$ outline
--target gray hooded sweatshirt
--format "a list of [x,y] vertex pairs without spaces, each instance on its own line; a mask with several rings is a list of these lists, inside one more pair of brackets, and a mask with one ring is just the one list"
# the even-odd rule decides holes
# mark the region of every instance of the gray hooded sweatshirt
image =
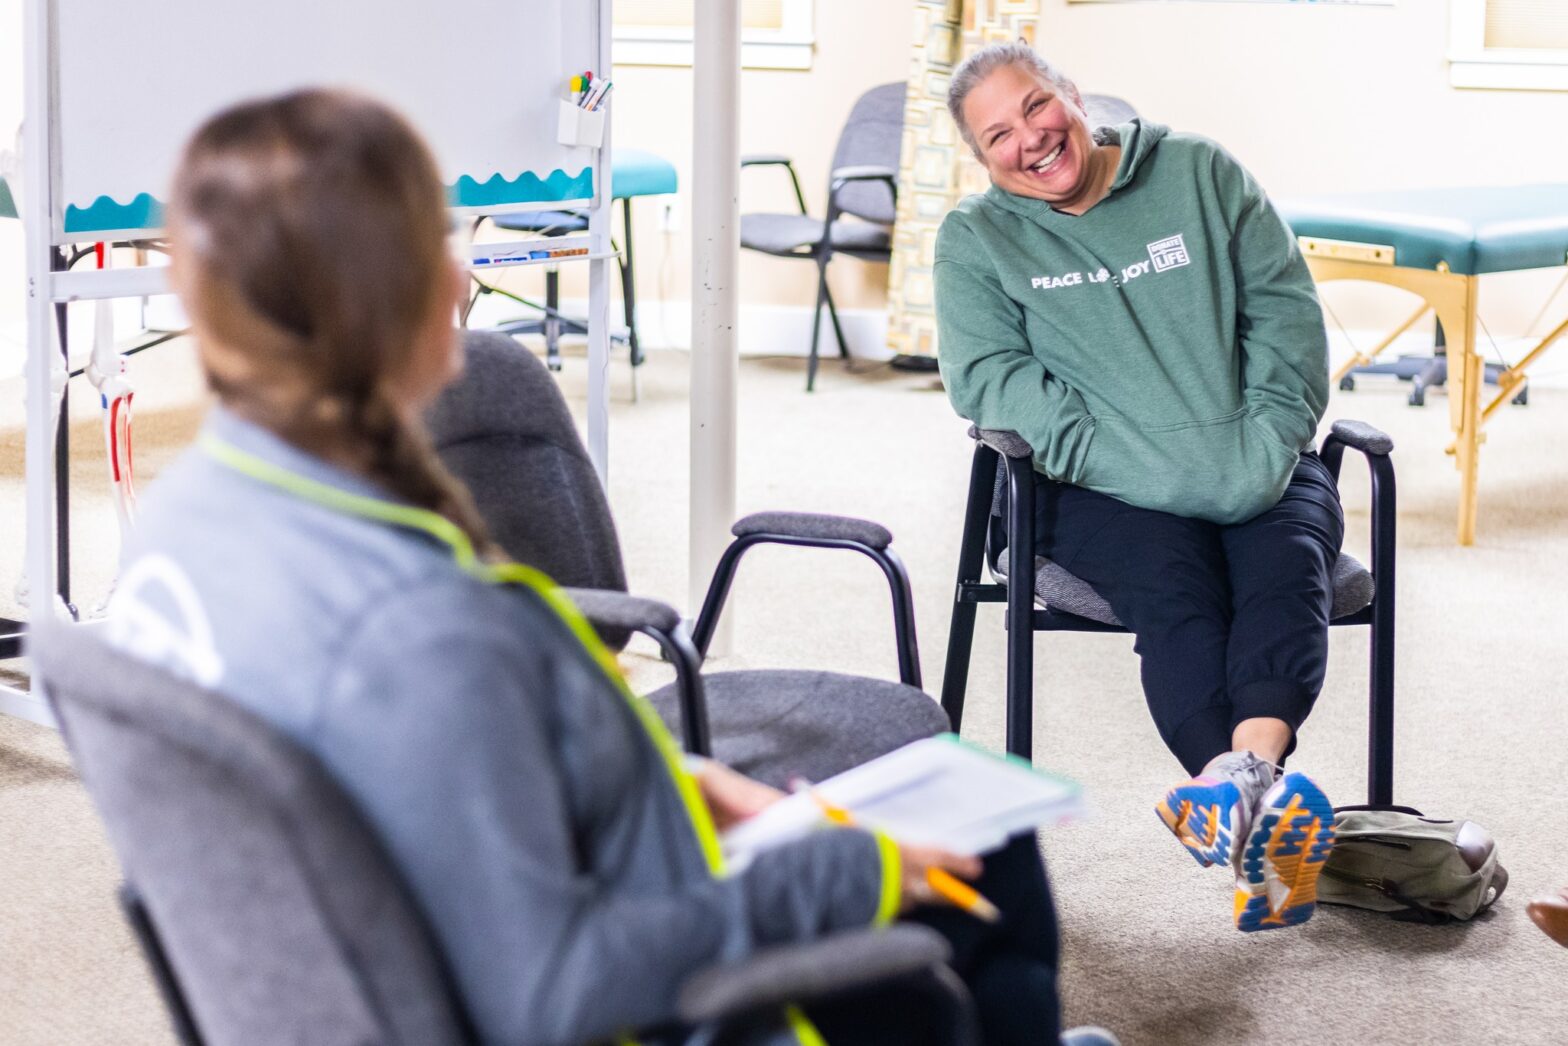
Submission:
[[[220,692],[277,727],[318,757],[357,803],[401,870],[446,957],[463,1003],[486,1044],[574,1044],[608,1039],[672,1020],[677,989],[688,975],[710,964],[887,918],[891,865],[874,836],[858,830],[829,830],[763,854],[738,875],[713,875],[667,762],[629,701],[546,601],[526,587],[489,585],[458,569],[448,547],[424,533],[349,515],[259,481],[194,448],[166,470],[147,496],[110,613],[110,641]],[[386,499],[385,492],[220,409],[208,421],[206,434],[274,466],[351,494]]]

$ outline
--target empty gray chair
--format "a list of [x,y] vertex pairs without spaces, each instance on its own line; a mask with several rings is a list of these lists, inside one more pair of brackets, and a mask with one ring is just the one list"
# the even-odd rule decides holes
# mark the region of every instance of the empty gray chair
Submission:
[[[470,331],[464,376],[446,390],[427,416],[434,443],[448,469],[469,486],[492,533],[508,554],[545,572],[570,589],[580,608],[610,642],[622,642],[628,630],[642,631],[658,641],[677,668],[677,681],[648,696],[691,750],[711,754],[752,777],[781,787],[796,774],[817,780],[949,727],[947,717],[922,686],[909,582],[885,528],[863,520],[803,513],[762,513],[742,519],[733,527],[736,538],[718,567],[690,639],[675,610],[659,602],[624,595],[624,570],[608,507],[557,386],[543,365],[506,336]],[[699,673],[699,666],[744,552],[765,542],[855,551],[876,561],[888,580],[893,604],[899,682],[826,672],[774,670]]]
[[847,343],[826,281],[827,266],[834,254],[844,254],[867,261],[887,262],[891,254],[891,232],[896,213],[896,194],[907,85],[901,82],[875,87],[858,98],[842,130],[832,159],[826,220],[809,215],[797,175],[789,158],[775,153],[743,156],[742,167],[781,166],[788,172],[800,213],[749,213],[741,216],[741,247],[780,257],[807,259],[817,264],[818,276],[806,390],[813,389],[819,356],[820,319],[824,304],[829,313],[842,358],[849,358]]
[[[176,1032],[186,1046],[451,1046],[475,1041],[431,936],[391,862],[352,802],[313,757],[235,703],[117,652],[81,627],[43,621],[28,642],[38,678],[46,685],[63,734],[126,874],[122,899],[167,1003]],[[974,1042],[973,1014],[961,982],[944,966],[950,952],[944,939],[924,926],[836,934],[808,944],[776,948],[696,973],[683,985],[677,1008],[684,1021],[713,1029],[716,1042],[739,1042],[761,1014],[772,1014],[784,1002],[802,1002],[902,977],[931,997],[956,1043]]]

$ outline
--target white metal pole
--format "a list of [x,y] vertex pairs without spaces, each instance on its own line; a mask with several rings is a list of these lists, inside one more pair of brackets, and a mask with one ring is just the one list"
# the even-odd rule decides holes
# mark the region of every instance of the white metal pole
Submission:
[[[596,256],[589,263],[588,370],[587,440],[588,451],[602,486],[608,491],[608,432],[610,357],[609,308],[609,259],[603,256],[610,248],[610,225],[613,202],[610,155],[613,115],[613,104],[606,100],[604,138],[594,157],[594,203],[590,213],[591,252]],[[611,3],[601,1],[599,8],[597,74],[608,77],[610,68]]]
[[[52,212],[50,79],[52,63],[52,44],[49,28],[49,0],[27,0],[24,13],[24,122],[19,209],[24,225],[27,302],[27,350],[25,372],[26,569],[29,591],[29,619],[35,623],[53,617],[57,586],[54,553],[54,470],[56,397],[51,372],[58,346],[54,331],[51,270]],[[41,689],[35,685],[31,695],[6,694],[0,709],[35,720],[51,722]]]
[[[695,0],[692,324],[690,399],[690,508],[689,605],[695,613],[705,596],[709,578],[728,541],[736,507],[737,292],[739,252],[739,107],[741,52],[740,0]],[[720,656],[728,652],[736,605],[732,598],[709,653]]]

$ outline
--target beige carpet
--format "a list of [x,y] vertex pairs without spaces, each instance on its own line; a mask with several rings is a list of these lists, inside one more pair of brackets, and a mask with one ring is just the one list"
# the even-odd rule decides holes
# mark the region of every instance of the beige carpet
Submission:
[[[1337,394],[1329,415],[1364,417],[1395,435],[1400,482],[1399,726],[1396,798],[1435,814],[1467,816],[1495,830],[1514,883],[1494,914],[1469,926],[1425,929],[1351,911],[1326,910],[1301,929],[1243,937],[1229,927],[1230,889],[1222,874],[1198,869],[1155,821],[1151,805],[1180,772],[1148,722],[1127,637],[1055,635],[1038,641],[1036,759],[1085,783],[1092,815],[1044,839],[1065,930],[1064,991],[1070,1020],[1108,1024],[1132,1044],[1263,1043],[1550,1043],[1568,1040],[1568,952],[1551,945],[1522,915],[1529,894],[1568,881],[1568,723],[1561,686],[1568,609],[1568,393],[1536,389],[1530,408],[1504,411],[1484,448],[1479,546],[1462,550],[1453,545],[1455,474],[1444,457],[1446,401],[1413,411],[1395,388],[1368,381],[1355,395]],[[804,395],[800,360],[742,364],[740,511],[786,507],[864,515],[889,525],[914,577],[928,691],[939,687],[969,445],[931,378],[827,363],[814,396]],[[0,719],[0,1038],[8,1044],[167,1043],[163,1014],[112,904],[115,863],[55,736],[29,724]],[[726,663],[828,667],[894,676],[887,594],[873,565],[849,555],[778,548],[751,555],[736,587],[737,656]],[[624,363],[616,367],[610,487],[635,591],[685,604],[686,356],[655,353],[645,373],[643,403],[629,404]],[[1296,758],[1340,802],[1360,801],[1365,783],[1366,640],[1362,630],[1336,630],[1328,685]],[[186,352],[174,346],[138,360],[138,449],[144,477],[192,431],[194,385]],[[77,582],[85,606],[103,597],[114,553],[91,409],[76,426]],[[965,735],[992,746],[1001,744],[1002,637],[998,607],[981,611]],[[0,511],[20,519],[15,415],[0,418]],[[1350,462],[1344,481],[1352,551],[1366,553],[1366,471]],[[21,541],[0,548],[0,606],[11,601]],[[645,646],[626,657],[641,686],[664,676]],[[563,384],[580,405],[585,365],[569,357]]]

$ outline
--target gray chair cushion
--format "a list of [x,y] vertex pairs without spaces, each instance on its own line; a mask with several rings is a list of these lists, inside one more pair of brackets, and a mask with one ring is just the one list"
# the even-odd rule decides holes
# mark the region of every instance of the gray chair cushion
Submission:
[[[922,690],[899,683],[821,671],[783,670],[750,670],[706,673],[703,678],[716,759],[760,781],[785,789],[795,776],[819,781],[919,739],[950,730],[950,724],[940,706]],[[678,734],[681,721],[676,687],[672,684],[648,695],[666,723]]]
[[[806,215],[770,213],[755,213],[741,215],[741,243],[743,247],[776,254],[787,254],[802,250],[820,241],[824,220]],[[889,252],[891,236],[889,227],[856,220],[841,220],[834,223],[832,243],[835,250],[859,252]]]
[[30,635],[29,654],[53,701],[65,738],[127,875],[148,910],[205,1043],[352,1043],[455,1044],[469,1041],[437,952],[419,913],[379,842],[349,800],[315,759],[238,705],[112,650],[78,627],[40,621]]
[[[1122,626],[1110,606],[1088,584],[1045,557],[1036,556],[1035,602],[1045,609],[1072,614],[1109,625]],[[1375,582],[1369,570],[1353,556],[1342,553],[1334,568],[1334,596],[1330,619],[1339,619],[1353,614],[1371,604],[1375,593]],[[992,572],[997,581],[1006,584],[1006,554],[1004,550]]]
[[492,216],[493,223],[499,228],[508,230],[534,232],[552,236],[587,231],[589,227],[588,216],[582,212],[549,210],[496,215]]

